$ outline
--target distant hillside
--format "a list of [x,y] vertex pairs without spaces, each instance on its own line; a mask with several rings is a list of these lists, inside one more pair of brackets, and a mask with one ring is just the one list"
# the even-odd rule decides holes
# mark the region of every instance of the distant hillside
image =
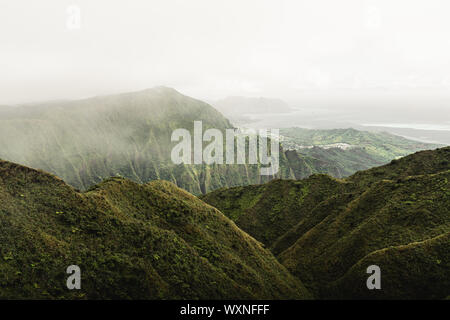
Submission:
[[[392,162],[388,165],[359,172],[343,181],[317,175],[302,181],[274,181],[262,186],[252,186],[219,190],[206,195],[201,198],[216,207],[234,220],[238,226],[269,246],[283,264],[307,286],[319,298],[428,298],[444,299],[450,291],[450,209],[450,146],[432,151],[422,151]],[[364,283],[367,277],[365,270],[371,264],[379,265],[382,271],[382,290],[368,291]]]
[[[156,181],[143,185],[121,178],[112,178],[97,185],[86,192],[80,193],[52,175],[0,160],[0,299],[228,299],[299,299],[311,297],[299,280],[295,278],[258,242],[242,231],[219,211],[168,182]],[[74,264],[81,268],[81,290],[68,290],[66,286],[66,267]]]
[[418,129],[403,127],[398,127],[390,126],[386,127],[380,126],[370,126],[367,125],[363,126],[355,127],[358,129],[378,132],[382,131],[405,137],[410,139],[432,143],[440,143],[446,145],[450,145],[450,130],[436,130]]
[[377,133],[364,131],[360,131],[353,129],[339,129],[325,130],[297,128],[287,128],[279,130],[282,137],[281,144],[285,150],[294,150],[305,156],[324,161],[332,166],[328,165],[324,168],[320,168],[314,173],[328,173],[335,177],[340,178],[348,176],[358,171],[367,169],[385,164],[394,159],[408,155],[417,151],[442,147],[441,145],[424,143],[419,141],[409,140],[402,137],[383,132]]
[[327,174],[337,178],[341,178],[346,177],[358,171],[363,170],[384,164],[386,162],[377,161],[362,148],[356,148],[349,150],[344,150],[337,148],[326,149],[319,147],[312,147],[314,148],[297,151],[291,150],[285,151],[286,156],[289,160],[294,174],[297,179],[305,178],[311,175],[320,173]]

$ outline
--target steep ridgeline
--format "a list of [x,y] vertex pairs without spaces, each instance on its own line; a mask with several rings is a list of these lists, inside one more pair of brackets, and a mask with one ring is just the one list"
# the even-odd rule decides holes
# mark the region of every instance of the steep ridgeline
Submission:
[[[367,169],[385,164],[394,159],[408,155],[417,151],[442,147],[441,145],[431,144],[411,140],[398,136],[383,132],[377,133],[373,132],[361,131],[350,128],[346,129],[333,129],[329,130],[294,128],[287,128],[279,130],[282,137],[282,146],[287,150],[294,150],[307,158],[316,159],[316,165],[311,167],[318,171],[312,173],[326,173],[338,178],[346,177],[358,171]],[[317,163],[322,160],[323,164]]]
[[[76,101],[61,101],[32,105],[12,107],[4,107],[0,109],[0,158],[50,172],[55,174],[74,187],[84,190],[108,177],[119,176],[141,183],[159,179],[170,181],[191,192],[197,194],[223,187],[260,183],[270,181],[267,177],[261,176],[258,165],[175,165],[171,160],[171,150],[179,142],[171,142],[171,136],[174,129],[183,128],[189,130],[192,136],[194,121],[202,121],[204,131],[209,128],[215,128],[222,131],[233,126],[219,112],[204,102],[185,96],[170,88],[158,87],[138,92],[98,97]],[[293,177],[285,156],[282,152],[280,162],[282,169],[277,176],[286,178]]]
[[[450,287],[450,147],[429,151],[424,151],[393,161],[387,165],[360,172],[342,181],[317,175],[301,181],[274,181],[262,186],[250,186],[216,191],[201,197],[204,201],[214,206],[236,221],[238,226],[269,246],[282,264],[295,275],[319,298],[426,298],[443,299],[449,295]],[[366,270],[371,264],[381,267],[382,290],[368,290],[366,286],[367,275]]]
[[219,208],[239,226],[258,240],[270,247],[294,225],[299,221],[303,220],[307,214],[319,203],[336,194],[343,193],[347,184],[326,175],[318,174],[303,180],[273,180],[266,184],[216,190],[201,197],[201,199],[213,206]]
[[[219,211],[190,194],[165,181],[154,181],[142,186],[124,178],[111,178],[81,194],[53,175],[0,160],[0,299],[199,299],[302,299],[311,297],[300,281],[294,277],[258,242],[240,229]],[[81,290],[68,290],[66,286],[66,268],[71,265],[78,265],[81,269]]]

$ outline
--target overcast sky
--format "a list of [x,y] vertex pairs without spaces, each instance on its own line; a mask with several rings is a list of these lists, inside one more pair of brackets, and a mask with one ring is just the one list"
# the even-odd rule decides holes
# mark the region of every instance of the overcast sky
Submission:
[[439,90],[446,94],[450,89],[450,2],[446,0],[173,0],[80,0],[76,1],[54,0],[0,0],[0,104],[7,104],[66,98],[78,98],[101,94],[138,90],[159,85],[171,86],[187,94],[206,99],[215,99],[230,95],[267,96],[293,99],[307,91],[335,92],[343,89],[365,91],[377,87],[390,89]]

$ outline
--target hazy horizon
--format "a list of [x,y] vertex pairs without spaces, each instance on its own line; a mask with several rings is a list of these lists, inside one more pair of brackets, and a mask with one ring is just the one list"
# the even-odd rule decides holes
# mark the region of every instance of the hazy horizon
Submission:
[[[221,1],[217,0],[162,0],[119,2],[78,0],[74,1],[48,0],[37,2],[0,0],[0,89],[0,106],[58,100],[71,100],[141,90],[157,86],[167,86],[200,100],[213,101],[230,96],[279,98],[295,108],[328,112],[327,121],[337,126],[341,121],[362,124],[411,124],[416,127],[448,128],[450,124],[450,41],[447,36],[450,24],[447,14],[450,4],[443,0],[417,0],[401,1],[373,0],[316,1],[274,0]],[[300,121],[292,119],[292,126]]]
[[435,88],[448,89],[450,85],[449,42],[446,33],[450,26],[447,14],[450,4],[442,0],[423,1],[349,0],[339,1],[250,0],[244,1],[180,0],[119,2],[78,0],[74,1],[44,0],[37,3],[20,0],[0,0],[1,66],[0,81],[4,89],[0,103],[4,104],[69,97],[74,98],[104,93],[136,90],[159,85],[176,87],[191,94],[208,98],[217,98],[230,95],[288,96],[290,91],[316,89],[395,87]]

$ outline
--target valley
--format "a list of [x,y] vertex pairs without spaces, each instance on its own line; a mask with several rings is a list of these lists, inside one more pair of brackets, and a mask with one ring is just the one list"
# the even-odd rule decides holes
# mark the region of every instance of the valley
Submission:
[[[450,169],[449,165],[450,151],[449,147],[428,151],[422,151],[394,161],[387,165],[359,172],[344,180],[317,173],[304,180],[273,180],[265,184],[216,190],[198,198],[168,182],[160,180],[142,184],[118,177],[108,179],[83,192],[78,191],[53,175],[6,161],[0,161],[0,233],[1,237],[0,282],[0,297],[6,299],[320,299],[444,299],[449,293],[450,247]],[[65,290],[66,266],[74,264],[81,267],[83,280],[82,290]],[[370,265],[381,266],[383,290],[367,290],[365,268]]]
[[[450,171],[450,148],[411,140],[383,132],[376,133],[351,129],[329,129],[281,128],[279,137],[272,132],[265,137],[279,158],[279,172],[269,176],[260,175],[265,164],[250,159],[248,147],[256,142],[247,129],[238,128],[211,106],[166,87],[157,87],[143,91],[71,101],[63,101],[1,108],[0,129],[0,253],[0,298],[11,299],[375,299],[444,299],[449,293]],[[211,148],[204,132],[223,138],[232,131],[237,144],[222,143],[223,149],[216,149],[213,154],[227,163],[206,162],[189,163],[171,161],[176,143],[187,143],[182,154],[195,161],[199,153]],[[81,266],[84,290],[67,291],[63,285],[68,265]],[[367,291],[365,267],[379,264],[383,277],[383,290]],[[173,137],[178,128],[190,139],[181,142]],[[246,149],[244,156],[236,149],[239,144]],[[233,163],[226,157],[233,153]]]
[[[262,186],[250,186],[218,190],[201,197],[206,202],[216,207],[236,222],[238,226],[266,245],[286,268],[304,282],[306,287],[317,297],[325,299],[407,299],[444,299],[450,290],[449,274],[450,266],[450,195],[449,172],[450,147],[429,151],[422,151],[394,161],[390,164],[359,172],[345,179],[339,180],[323,175],[315,175],[300,181],[276,180]],[[378,264],[385,275],[383,290],[368,291],[365,285],[365,267]]]

